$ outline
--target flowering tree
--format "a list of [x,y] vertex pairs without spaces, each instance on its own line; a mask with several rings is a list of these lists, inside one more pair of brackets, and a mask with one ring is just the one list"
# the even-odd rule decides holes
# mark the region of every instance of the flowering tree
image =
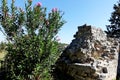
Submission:
[[0,12],[0,23],[4,31],[2,31],[7,37],[8,43],[7,50],[8,52],[5,58],[5,63],[4,70],[5,74],[3,76],[5,80],[47,80],[51,78],[49,73],[51,65],[55,62],[56,56],[57,53],[58,55],[58,41],[56,38],[56,36],[61,27],[65,22],[66,21],[62,20],[62,15],[63,15],[57,8],[53,8],[49,14],[47,15],[45,7],[42,7],[42,5],[39,1],[34,7],[30,6],[32,5],[32,0],[28,0],[26,4],[25,2],[25,9],[23,10],[22,8],[18,8],[14,5],[15,1],[13,0],[10,7],[8,7],[7,2],[6,0],[2,0],[2,4]]

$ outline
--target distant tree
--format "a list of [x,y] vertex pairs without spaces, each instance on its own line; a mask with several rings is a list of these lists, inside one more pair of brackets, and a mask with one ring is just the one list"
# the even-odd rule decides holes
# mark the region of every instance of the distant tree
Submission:
[[4,49],[5,51],[6,45],[6,43],[4,42],[0,42],[0,51],[1,53]]
[[109,18],[110,25],[107,25],[107,31],[106,31],[109,36],[112,37],[118,37],[116,38],[120,37],[120,2],[119,0],[117,4],[114,4],[113,8],[114,10],[111,15],[110,20]]

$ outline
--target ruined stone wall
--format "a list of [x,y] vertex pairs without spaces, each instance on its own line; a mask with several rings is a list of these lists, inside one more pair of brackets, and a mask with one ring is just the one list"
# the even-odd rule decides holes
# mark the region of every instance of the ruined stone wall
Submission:
[[75,40],[74,38],[73,40],[68,47],[64,50],[62,54],[56,63],[56,69],[58,69],[63,73],[69,75],[74,80],[111,80],[115,79],[117,74],[118,58],[119,48],[119,44],[117,39],[109,38],[107,36],[105,32],[100,29],[85,25],[78,27],[78,30],[74,36]]

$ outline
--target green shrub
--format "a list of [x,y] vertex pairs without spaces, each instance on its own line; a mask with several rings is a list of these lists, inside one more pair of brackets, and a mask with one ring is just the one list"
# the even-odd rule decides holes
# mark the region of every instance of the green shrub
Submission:
[[6,80],[51,80],[52,78],[50,73],[51,69],[51,65],[54,64],[54,63],[57,58],[58,53],[59,55],[58,45],[58,41],[56,38],[56,36],[61,27],[65,22],[66,21],[62,20],[62,16],[63,14],[55,8],[53,8],[51,12],[47,15],[46,10],[46,8],[42,7],[41,3],[40,2],[38,3],[32,8],[32,0],[28,0],[26,4],[25,2],[25,11],[20,8],[18,8],[15,6],[14,5],[14,0],[12,0],[11,7],[9,7],[7,6],[7,2],[6,0],[2,0],[1,13],[1,19],[0,19],[2,27],[3,28],[8,40],[7,49],[6,49],[8,52],[5,58],[4,64],[6,64],[3,67],[5,72],[4,73],[3,78]]

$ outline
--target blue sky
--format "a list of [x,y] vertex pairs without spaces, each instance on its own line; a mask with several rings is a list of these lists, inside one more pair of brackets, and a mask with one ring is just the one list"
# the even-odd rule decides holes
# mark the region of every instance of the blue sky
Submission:
[[[57,8],[65,13],[63,17],[67,22],[61,29],[58,35],[60,38],[61,39],[60,42],[66,43],[70,43],[73,38],[74,40],[73,36],[76,32],[77,31],[77,27],[83,25],[83,24],[87,24],[93,26],[102,28],[104,30],[106,29],[106,25],[110,24],[109,23],[109,21],[108,21],[111,15],[111,12],[113,12],[113,5],[117,3],[118,0],[33,0],[33,4],[34,6],[37,2],[41,2],[43,7],[47,7],[48,12],[50,12],[53,7]],[[16,5],[19,6],[24,7],[24,4],[25,0],[16,0]],[[5,38],[1,32],[0,35],[0,41],[5,41]],[[8,0],[8,2],[9,4],[11,0]]]

